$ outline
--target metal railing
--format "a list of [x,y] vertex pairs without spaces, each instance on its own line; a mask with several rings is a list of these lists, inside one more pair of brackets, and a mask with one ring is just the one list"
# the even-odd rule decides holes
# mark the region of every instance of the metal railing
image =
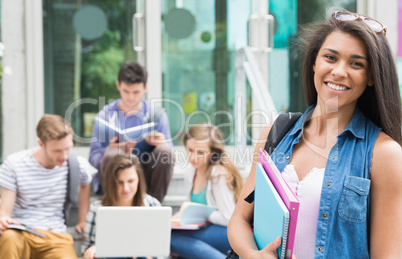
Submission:
[[265,83],[259,67],[252,51],[251,47],[245,47],[236,52],[236,56],[235,63],[236,67],[235,86],[235,94],[236,98],[235,107],[236,121],[235,119],[236,137],[236,144],[241,150],[245,150],[247,143],[247,113],[246,109],[247,97],[246,92],[247,82],[248,80],[253,93],[253,97],[252,101],[256,101],[258,105],[260,112],[267,115],[277,114],[277,112],[266,83]]

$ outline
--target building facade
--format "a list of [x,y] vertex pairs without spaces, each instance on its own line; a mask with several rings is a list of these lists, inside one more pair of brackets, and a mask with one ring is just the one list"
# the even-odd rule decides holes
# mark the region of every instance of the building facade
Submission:
[[[325,18],[332,11],[334,6],[367,15],[387,25],[388,29],[387,36],[397,56],[398,50],[398,9],[402,5],[396,0],[334,0],[330,1],[314,0],[207,0],[203,1],[163,0],[1,0],[1,39],[5,46],[1,95],[2,107],[2,154],[4,158],[10,153],[36,145],[37,141],[35,127],[43,113],[56,113],[71,121],[76,133],[75,140],[77,152],[87,155],[94,116],[105,104],[118,97],[115,85],[119,65],[128,60],[136,60],[147,68],[149,77],[147,98],[167,110],[175,145],[180,145],[180,136],[187,126],[199,122],[211,122],[219,126],[224,132],[228,145],[237,146],[240,134],[235,126],[238,119],[246,124],[247,138],[246,143],[250,146],[269,117],[255,112],[261,109],[255,101],[256,93],[249,86],[245,91],[245,102],[239,105],[235,89],[237,68],[236,59],[240,49],[250,45],[265,84],[272,98],[276,111],[302,111],[305,107],[299,79],[298,57],[294,48],[297,43],[297,26]],[[236,105],[245,107],[246,116],[242,118],[236,116]]]

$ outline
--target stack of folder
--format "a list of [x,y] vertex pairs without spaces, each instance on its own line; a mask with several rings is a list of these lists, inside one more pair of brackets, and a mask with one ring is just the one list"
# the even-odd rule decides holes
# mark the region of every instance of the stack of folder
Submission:
[[266,151],[260,150],[260,159],[257,165],[256,176],[254,212],[254,235],[258,248],[262,249],[277,238],[278,236],[282,236],[282,242],[277,250],[279,259],[292,258],[296,229],[299,206],[299,200],[290,188]]

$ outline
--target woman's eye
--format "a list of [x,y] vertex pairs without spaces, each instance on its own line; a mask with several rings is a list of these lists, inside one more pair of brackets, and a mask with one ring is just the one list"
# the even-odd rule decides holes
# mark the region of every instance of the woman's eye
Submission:
[[353,62],[350,64],[354,67],[360,67],[358,68],[363,67],[365,66],[361,63],[359,62]]
[[335,57],[330,55],[329,55],[325,55],[325,58],[328,60],[332,60],[330,61],[335,60]]

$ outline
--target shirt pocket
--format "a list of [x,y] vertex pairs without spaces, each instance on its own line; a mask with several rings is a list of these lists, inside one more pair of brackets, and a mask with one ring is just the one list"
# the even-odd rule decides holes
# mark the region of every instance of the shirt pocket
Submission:
[[365,221],[367,216],[368,202],[368,193],[369,195],[371,181],[369,179],[351,176],[347,176],[346,181],[345,179],[342,195],[339,203],[338,210],[339,216],[344,220],[356,223],[361,223]]

